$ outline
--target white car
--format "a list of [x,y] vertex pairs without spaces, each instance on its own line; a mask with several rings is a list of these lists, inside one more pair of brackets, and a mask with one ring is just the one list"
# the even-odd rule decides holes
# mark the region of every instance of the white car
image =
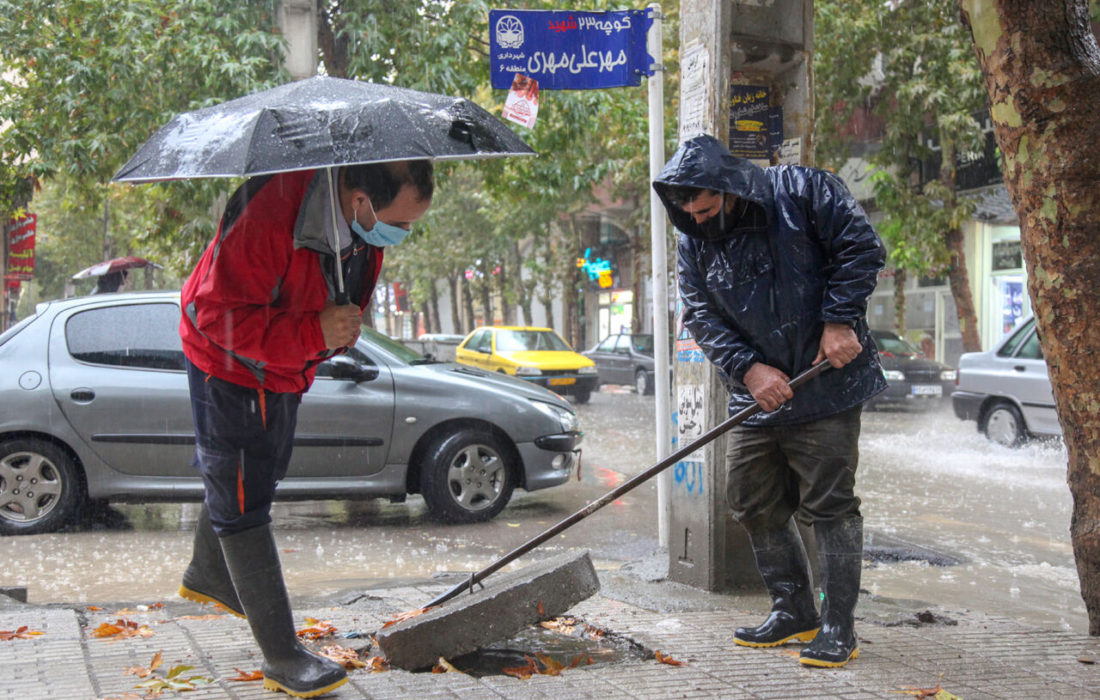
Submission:
[[952,396],[953,411],[960,419],[977,421],[977,426],[990,440],[1012,447],[1019,446],[1034,436],[1060,437],[1062,432],[1056,411],[1051,385],[1033,317],[1027,317],[989,352],[964,353],[959,360],[957,386]]

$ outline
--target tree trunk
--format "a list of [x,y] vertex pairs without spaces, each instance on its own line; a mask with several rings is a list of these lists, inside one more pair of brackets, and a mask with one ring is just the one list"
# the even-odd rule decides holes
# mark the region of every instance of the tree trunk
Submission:
[[1071,538],[1091,635],[1100,636],[1100,424],[1095,407],[1100,404],[1099,324],[1095,322],[1100,291],[1100,160],[1093,151],[1100,140],[1100,114],[1095,101],[1100,91],[1100,48],[1090,27],[1088,0],[1037,2],[1025,0],[959,0],[963,18],[971,30],[991,108],[996,139],[1004,159],[1004,179],[1020,218],[1022,250],[1028,270],[1028,283],[1068,454],[1068,483],[1073,499]]
[[436,333],[442,333],[441,322],[439,308],[439,298],[437,284],[435,280],[430,281],[428,306],[430,313],[429,317],[430,321],[429,332]]
[[893,294],[894,302],[895,320],[894,324],[898,335],[904,337],[906,332],[906,301],[905,286],[907,279],[907,270],[901,267],[895,268]]
[[644,248],[639,243],[640,235],[637,228],[634,233],[632,249],[633,273],[633,282],[632,289],[633,295],[631,321],[631,328],[633,333],[642,333],[645,329],[643,313],[646,309],[645,298],[645,287],[647,268],[643,259]]
[[494,325],[494,319],[495,313],[493,308],[492,293],[492,282],[488,267],[483,261],[479,267],[482,273],[482,279],[479,288],[481,299],[483,319],[482,324],[488,326]]
[[[962,337],[964,352],[981,352],[981,345],[976,312],[969,280],[964,247],[964,239],[961,226],[952,226],[944,235],[944,242],[950,256],[950,265],[948,273],[949,285],[955,301],[959,325]],[[940,139],[942,150],[940,181],[948,194],[944,206],[954,211],[957,205],[956,160],[956,152],[954,140],[942,134]]]
[[515,306],[510,302],[509,297],[511,296],[509,288],[510,280],[508,263],[502,261],[499,265],[499,272],[496,276],[498,279],[496,284],[501,296],[501,309],[502,323],[505,325],[515,325]]
[[473,305],[473,297],[470,282],[467,280],[461,284],[466,322],[467,329],[473,330],[477,325]]
[[453,329],[456,334],[465,335],[468,327],[464,323],[460,310],[460,290],[462,286],[460,274],[452,274],[447,279],[449,291],[452,323],[454,327]]

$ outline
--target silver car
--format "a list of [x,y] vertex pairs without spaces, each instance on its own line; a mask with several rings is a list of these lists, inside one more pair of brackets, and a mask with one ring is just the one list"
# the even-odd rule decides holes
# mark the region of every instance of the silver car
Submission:
[[[89,296],[40,304],[34,314],[0,335],[0,534],[48,532],[62,526],[89,501],[201,500],[203,487],[196,470],[190,466],[195,440],[179,332],[179,293],[154,292]],[[366,328],[354,349],[323,364],[300,409],[293,457],[287,477],[278,485],[277,498],[403,498],[410,493],[421,493],[433,517],[452,522],[486,521],[502,511],[516,486],[530,491],[562,484],[570,478],[580,437],[575,413],[566,401],[546,390],[514,378],[451,363],[435,363]]]
[[1061,436],[1062,432],[1056,411],[1051,385],[1033,317],[1027,317],[1002,339],[992,351],[962,354],[959,361],[957,385],[951,398],[955,414],[961,419],[977,421],[977,426],[990,440],[1013,447],[1023,444],[1030,436]]

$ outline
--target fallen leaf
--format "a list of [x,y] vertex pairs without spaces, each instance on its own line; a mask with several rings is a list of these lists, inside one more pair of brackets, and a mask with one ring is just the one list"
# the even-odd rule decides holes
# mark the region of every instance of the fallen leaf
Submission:
[[237,671],[238,675],[227,679],[228,681],[247,682],[263,680],[264,676],[261,670],[245,671],[235,667],[234,670]]
[[135,675],[140,678],[144,678],[152,674],[162,663],[162,652],[158,651],[152,658],[150,665],[147,667],[136,666],[128,668],[122,675]]
[[102,608],[98,606],[91,605],[86,607],[87,612],[88,611],[100,611],[103,609]]
[[564,635],[572,635],[575,629],[576,620],[569,617],[559,617],[540,622],[540,626],[548,630],[554,631]]
[[166,676],[151,675],[152,677],[133,687],[147,689],[147,696],[156,696],[167,690],[180,692],[194,690],[199,686],[213,683],[213,678],[198,676],[183,677],[183,673],[195,667],[187,665],[177,665],[169,670]]
[[669,656],[665,656],[659,651],[655,651],[655,658],[657,662],[669,665],[676,666],[680,666],[684,665],[683,662],[677,660]]
[[585,665],[592,665],[593,663],[592,659],[590,654],[581,653],[571,661],[569,668],[575,668],[579,666],[582,660],[586,660]]
[[515,527],[520,527],[520,523],[507,523],[507,526],[510,527],[517,528]]
[[306,618],[307,627],[297,631],[297,637],[314,640],[330,637],[338,630],[332,625],[330,621],[320,621],[313,618]]
[[226,615],[216,614],[207,614],[205,615],[186,615],[178,617],[177,619],[184,620],[217,620],[224,619]]
[[527,662],[526,666],[516,667],[505,667],[501,669],[502,673],[525,680],[529,679],[533,675],[538,674],[538,668],[535,659],[529,655],[525,655]]
[[366,661],[366,667],[373,673],[384,672],[389,670],[388,662],[383,657],[377,656],[371,656]]
[[539,653],[536,654],[537,659],[543,663],[544,668],[540,673],[544,675],[556,676],[560,675],[561,671],[565,668],[564,665],[547,655]]
[[443,657],[439,657],[437,664],[432,668],[432,673],[464,673],[454,666]]
[[433,606],[416,610],[399,613],[385,623],[382,627],[384,629],[390,626],[421,615],[439,606]]
[[538,615],[543,618],[545,615],[544,607],[542,602],[541,599],[538,603],[537,608]]
[[604,636],[604,630],[592,626],[588,624],[585,624],[585,633],[589,638],[598,640]]
[[92,633],[94,637],[103,638],[112,638],[112,641],[119,639],[134,637],[148,637],[153,636],[154,632],[146,626],[123,618],[118,618],[115,623],[104,622]]
[[22,626],[14,631],[10,631],[0,630],[0,641],[9,641],[15,639],[30,639],[36,636],[44,635],[46,633],[35,630],[31,630],[26,626]]
[[358,654],[355,650],[338,645],[330,645],[322,648],[321,655],[326,657],[344,666],[345,669],[351,670],[359,668],[364,668],[367,664],[359,658]]

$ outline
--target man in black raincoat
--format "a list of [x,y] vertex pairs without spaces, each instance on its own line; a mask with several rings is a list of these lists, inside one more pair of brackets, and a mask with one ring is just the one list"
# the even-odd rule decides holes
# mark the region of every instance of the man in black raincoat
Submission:
[[[705,135],[684,142],[653,183],[678,231],[678,272],[684,324],[730,390],[730,414],[756,402],[764,410],[729,432],[727,458],[727,499],[733,515],[748,531],[759,570],[774,604],[761,626],[735,630],[737,645],[771,648],[792,641],[811,642],[799,655],[803,665],[838,667],[859,656],[854,623],[862,557],[862,520],[854,490],[862,403],[887,387],[865,319],[866,303],[886,258],[883,245],[863,211],[839,179],[824,171],[798,166],[759,167],[748,160],[732,156],[719,140]],[[824,600],[820,616],[816,609],[805,551],[794,521],[794,516],[813,525],[820,558]],[[826,358],[833,367],[795,393],[786,385],[790,378]]]

